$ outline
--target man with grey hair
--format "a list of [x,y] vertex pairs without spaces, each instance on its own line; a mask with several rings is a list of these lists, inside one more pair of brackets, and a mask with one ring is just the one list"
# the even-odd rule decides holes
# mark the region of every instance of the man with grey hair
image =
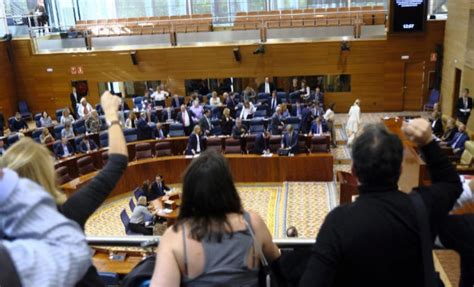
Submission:
[[284,125],[283,121],[282,120],[282,110],[280,106],[279,105],[276,109],[276,110],[271,119],[271,128],[270,126],[271,134],[274,135],[280,135],[283,129]]

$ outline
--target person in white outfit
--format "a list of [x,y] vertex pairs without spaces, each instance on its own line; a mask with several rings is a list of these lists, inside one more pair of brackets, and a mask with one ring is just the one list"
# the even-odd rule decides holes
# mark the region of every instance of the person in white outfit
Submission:
[[360,117],[361,113],[360,108],[360,101],[358,98],[351,107],[348,114],[348,120],[346,126],[346,131],[348,138],[348,145],[352,145],[351,144],[355,137],[359,129],[360,123]]

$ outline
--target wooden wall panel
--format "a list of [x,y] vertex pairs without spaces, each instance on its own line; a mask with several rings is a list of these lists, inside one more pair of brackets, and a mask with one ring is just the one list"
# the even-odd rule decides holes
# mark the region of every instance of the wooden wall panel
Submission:
[[[69,105],[70,80],[88,80],[92,103],[98,102],[98,81],[162,80],[167,82],[173,93],[184,94],[184,80],[196,78],[251,77],[262,79],[266,76],[282,76],[336,74],[352,74],[352,91],[347,93],[326,94],[327,102],[336,102],[336,111],[346,112],[356,98],[362,99],[362,112],[377,111],[401,111],[404,65],[405,61],[400,59],[401,55],[410,55],[410,61],[427,61],[427,69],[433,69],[434,64],[429,62],[430,53],[434,51],[436,43],[443,43],[444,21],[428,22],[427,34],[418,35],[389,35],[386,40],[363,40],[351,42],[351,50],[346,57],[346,65],[342,64],[339,42],[326,42],[279,44],[266,45],[266,55],[253,55],[256,45],[240,46],[242,61],[238,64],[234,59],[231,46],[138,50],[137,55],[139,65],[133,66],[128,52],[109,52],[74,54],[32,55],[28,40],[13,41],[18,91],[19,97],[28,101],[34,112],[46,109],[50,112],[59,107]],[[83,66],[84,76],[74,76],[70,74],[70,66]],[[55,72],[49,73],[45,72],[48,67],[53,68]]]
[[0,112],[4,113],[5,120],[17,110],[17,106],[16,89],[14,73],[13,66],[9,59],[7,50],[9,43],[5,42],[0,42]]

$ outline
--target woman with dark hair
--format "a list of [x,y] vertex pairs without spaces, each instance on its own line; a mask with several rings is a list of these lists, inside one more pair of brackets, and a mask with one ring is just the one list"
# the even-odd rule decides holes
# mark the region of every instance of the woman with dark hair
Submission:
[[276,260],[280,255],[280,251],[272,241],[272,237],[261,217],[255,213],[243,210],[240,198],[235,187],[227,162],[224,157],[213,151],[206,151],[193,161],[184,174],[183,183],[182,203],[177,223],[166,231],[161,240],[151,286],[258,286],[258,267],[262,253],[269,262]]

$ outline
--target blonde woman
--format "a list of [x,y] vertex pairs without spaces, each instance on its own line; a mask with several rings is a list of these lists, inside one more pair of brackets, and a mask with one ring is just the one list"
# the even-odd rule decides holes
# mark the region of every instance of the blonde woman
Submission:
[[48,128],[43,128],[42,133],[40,136],[40,142],[43,144],[48,144],[55,141],[54,137],[50,133]]
[[230,115],[230,110],[229,108],[225,108],[223,111],[223,113],[221,121],[221,126],[222,134],[227,136],[231,135],[233,126],[234,124],[234,120]]
[[[103,169],[87,184],[68,198],[61,192],[57,186],[56,177],[54,166],[54,160],[49,150],[44,146],[35,142],[30,138],[23,138],[10,147],[0,160],[0,167],[9,168],[17,172],[20,177],[31,179],[43,187],[52,195],[56,202],[59,211],[66,217],[77,222],[83,229],[87,220],[107,198],[126,169],[128,162],[128,153],[124,137],[118,117],[118,108],[120,104],[120,98],[114,96],[108,92],[105,92],[101,99],[101,104],[104,110],[106,119],[110,124],[108,129],[109,139],[109,158],[107,163]],[[85,286],[98,286],[90,283],[101,282],[95,269],[91,267],[83,279],[78,285]]]
[[360,101],[358,98],[351,107],[348,114],[348,120],[346,126],[346,131],[348,139],[348,145],[352,145],[351,144],[355,137],[359,129],[360,124],[361,122],[360,118],[361,116],[360,105]]

